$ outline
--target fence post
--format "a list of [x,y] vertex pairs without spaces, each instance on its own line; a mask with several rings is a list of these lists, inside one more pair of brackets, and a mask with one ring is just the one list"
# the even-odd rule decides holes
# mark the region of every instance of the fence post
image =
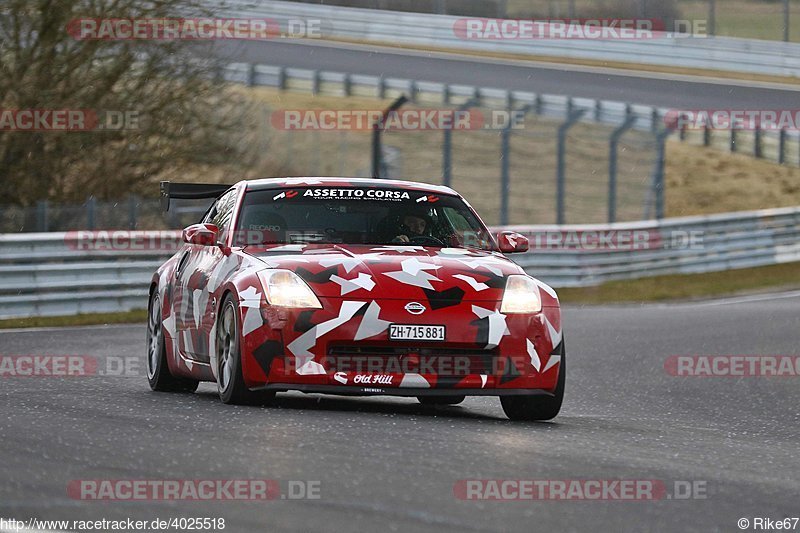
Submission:
[[715,30],[716,22],[716,4],[715,0],[709,0],[709,7],[707,31],[708,35],[713,37],[716,33],[716,28]]
[[443,84],[442,96],[442,100],[443,104],[448,105],[450,104],[451,100],[451,89],[449,84],[445,83],[446,84]]
[[[666,142],[673,129],[667,128],[657,134],[656,138],[657,150],[656,162],[653,174],[652,184],[655,200],[655,217],[660,220],[664,218],[664,192],[665,170],[665,156]],[[645,218],[649,218],[649,201],[646,209]]]
[[508,215],[509,205],[510,177],[510,129],[506,126],[501,132],[501,187],[500,195],[501,199],[500,212],[500,226],[508,225],[509,218]]
[[628,115],[623,123],[612,132],[609,145],[609,168],[608,203],[608,222],[613,224],[616,220],[617,178],[617,167],[618,143],[622,136],[626,132],[633,126],[637,119],[634,115],[628,113]]
[[418,98],[418,89],[417,84],[415,80],[410,80],[409,83],[408,89],[410,94],[409,99],[412,103],[416,103]]
[[736,128],[732,126],[731,128],[730,135],[730,152],[734,153],[738,151],[737,142],[737,132]]
[[783,40],[788,43],[790,39],[790,9],[789,0],[783,0],[783,7],[784,27]]
[[49,207],[48,200],[38,200],[36,207],[37,230],[41,232],[45,232],[49,231]]
[[[452,139],[453,127],[444,128],[442,169],[443,179],[443,185],[447,186],[451,186],[452,178]],[[476,101],[473,99],[469,99],[469,100],[457,108],[457,113],[461,113],[467,109],[476,105]]]
[[707,122],[704,126],[703,135],[703,146],[708,148],[711,144],[711,130]]
[[96,214],[95,210],[96,206],[96,200],[94,196],[90,196],[88,200],[86,205],[87,209],[87,225],[89,230],[94,230],[96,221]]
[[565,174],[566,164],[565,159],[566,153],[566,149],[565,145],[567,132],[585,113],[586,109],[572,110],[572,100],[568,100],[568,108],[570,112],[565,122],[559,126],[558,131],[556,191],[556,206],[557,216],[556,223],[560,225],[565,224]]
[[409,99],[404,95],[401,95],[384,111],[382,117],[373,124],[372,147],[372,178],[381,178],[382,153],[381,155],[381,133],[388,114],[402,107]]
[[[509,224],[509,215],[510,177],[510,141],[512,130],[515,125],[515,121],[509,120],[508,124],[504,126],[501,132],[501,188],[500,225],[504,226]],[[520,117],[528,113],[530,109],[530,105],[526,105],[519,109]]]

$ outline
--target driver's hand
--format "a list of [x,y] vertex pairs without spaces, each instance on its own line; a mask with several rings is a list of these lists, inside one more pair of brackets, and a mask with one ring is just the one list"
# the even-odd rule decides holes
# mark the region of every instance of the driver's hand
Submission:
[[410,242],[410,239],[405,235],[397,235],[392,241],[392,242],[399,243],[406,243]]

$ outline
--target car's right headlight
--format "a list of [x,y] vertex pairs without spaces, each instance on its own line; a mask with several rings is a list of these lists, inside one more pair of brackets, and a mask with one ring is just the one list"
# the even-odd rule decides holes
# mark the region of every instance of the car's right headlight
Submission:
[[528,276],[524,275],[512,275],[508,277],[501,305],[500,312],[505,314],[536,313],[542,311],[542,303],[538,287],[534,280]]
[[292,271],[279,269],[270,269],[257,272],[265,292],[268,303],[274,306],[296,308],[314,308],[318,309],[323,308],[317,297],[308,285]]

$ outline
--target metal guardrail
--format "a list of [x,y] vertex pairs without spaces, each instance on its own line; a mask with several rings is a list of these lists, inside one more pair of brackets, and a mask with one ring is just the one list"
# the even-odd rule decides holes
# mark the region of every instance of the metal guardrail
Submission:
[[[616,249],[583,247],[550,249],[534,245],[531,252],[512,257],[531,274],[556,287],[594,286],[605,281],[631,279],[663,274],[708,272],[800,261],[800,207],[605,225],[545,226],[526,226],[508,227],[535,238],[556,235],[569,246],[569,235],[614,234],[636,232],[646,236],[645,247],[623,246]],[[146,308],[148,286],[153,272],[174,251],[161,245],[152,250],[121,249],[116,251],[92,250],[80,244],[76,233],[41,233],[37,234],[0,234],[0,318],[122,311]],[[145,241],[160,237],[162,242],[177,244],[180,232],[137,232]],[[674,246],[676,236],[689,236],[693,231],[698,238],[694,246]]]
[[515,40],[462,39],[454,30],[456,22],[464,17],[366,9],[277,1],[263,3],[252,0],[226,0],[221,10],[217,1],[208,1],[229,17],[267,17],[283,23],[291,19],[316,19],[322,21],[323,36],[336,38],[440,48],[607,61],[639,63],[674,67],[716,70],[800,77],[800,44],[724,37],[691,37],[667,34],[652,39],[640,40],[565,39]]

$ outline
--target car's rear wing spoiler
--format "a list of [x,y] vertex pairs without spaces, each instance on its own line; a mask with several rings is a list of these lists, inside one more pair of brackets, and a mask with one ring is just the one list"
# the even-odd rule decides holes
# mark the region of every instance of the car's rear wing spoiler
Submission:
[[170,204],[170,199],[174,198],[179,199],[193,199],[216,198],[231,188],[231,185],[223,184],[178,183],[166,181],[160,181],[160,188],[161,206],[164,211],[168,211]]

